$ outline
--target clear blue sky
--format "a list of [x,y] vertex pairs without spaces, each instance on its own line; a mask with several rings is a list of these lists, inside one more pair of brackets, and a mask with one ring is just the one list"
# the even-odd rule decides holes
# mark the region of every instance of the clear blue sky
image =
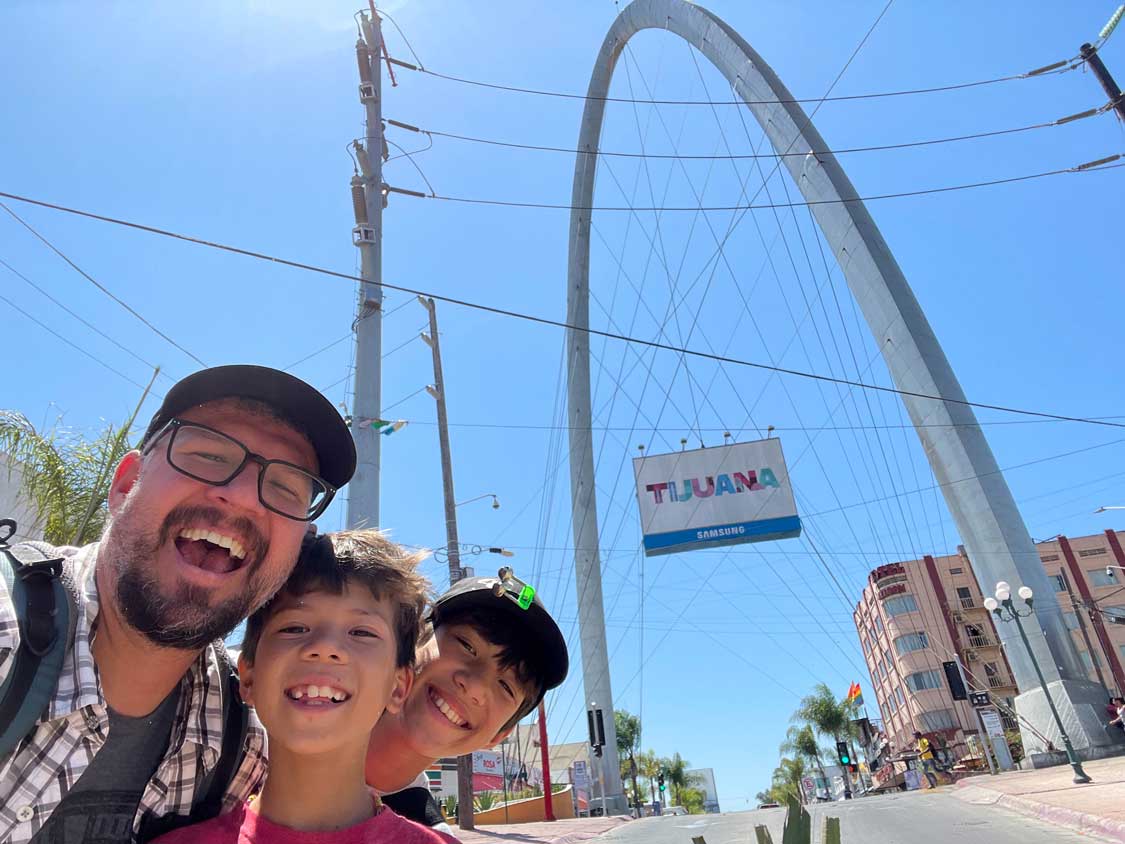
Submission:
[[[714,768],[724,808],[739,809],[766,783],[797,697],[822,678],[843,694],[852,679],[867,684],[847,604],[828,581],[805,540],[641,561],[629,462],[640,442],[654,451],[755,429],[773,424],[783,436],[807,530],[853,601],[872,566],[956,547],[956,531],[933,492],[824,513],[932,484],[913,432],[869,426],[902,424],[899,405],[886,396],[863,397],[743,368],[689,361],[690,384],[675,358],[596,342],[599,469],[606,606],[617,705],[643,714],[645,746]],[[0,35],[6,70],[0,188],[352,273],[356,269],[345,145],[363,130],[353,58],[355,2],[49,3],[6,3]],[[971,399],[1089,417],[1122,415],[1120,229],[1123,169],[957,193],[875,202],[870,206]],[[709,226],[725,233],[732,214],[595,215],[592,323],[654,338],[676,283],[670,339],[820,373],[854,372],[849,342],[866,380],[887,383],[836,269],[827,276],[802,208],[793,215],[759,211],[739,223],[713,275]],[[478,502],[458,511],[465,542],[506,545],[571,633],[575,617],[565,440],[557,399],[563,338],[559,330],[440,305],[458,499],[495,491],[503,509]],[[11,206],[85,270],[205,363],[253,362],[285,367],[348,333],[355,299],[352,284],[16,204]],[[385,280],[559,319],[565,317],[566,212],[470,206],[393,196],[385,217]],[[899,3],[891,8],[833,93],[915,88],[1019,73],[1074,55],[1113,11],[1113,3]],[[387,6],[428,68],[489,81],[580,93],[616,6],[608,0],[572,3],[397,0]],[[1049,121],[1105,102],[1095,79],[1081,72],[940,94],[824,104],[814,120],[830,146],[842,148],[944,137]],[[1072,166],[1125,150],[1125,133],[1111,115],[1067,126],[963,143],[841,156],[861,195],[943,186]],[[3,406],[86,432],[126,417],[141,391],[0,304],[5,326]],[[713,2],[708,5],[744,35],[798,97],[821,96],[883,6],[881,2]],[[487,91],[404,71],[386,95],[385,115],[439,131],[566,148],[575,144],[581,102]],[[1120,442],[1007,473],[1033,537],[1096,532],[1121,522],[1091,513],[1100,504],[1125,504]],[[438,194],[568,203],[574,158],[439,139],[416,159]],[[412,424],[384,442],[382,521],[403,542],[433,546],[444,541],[433,401],[422,392],[387,412]],[[180,378],[198,365],[126,313],[0,211],[0,257],[143,359]],[[733,108],[610,106],[602,149],[691,154],[747,153],[761,134]],[[712,205],[739,202],[738,180],[761,183],[750,162],[615,159],[599,173],[598,204],[692,204],[695,189]],[[651,31],[635,38],[612,88],[616,96],[729,99],[718,75],[674,37]],[[1119,430],[980,413],[1002,468],[1125,439]],[[137,382],[147,381],[146,366],[72,318],[1,267],[2,295]],[[384,361],[385,406],[431,382],[428,349],[411,341]],[[292,370],[348,405],[351,343],[346,340]],[[579,672],[549,699],[552,738],[577,741],[584,732]],[[383,348],[390,351],[417,334],[425,314],[409,297],[389,292]],[[386,168],[390,184],[425,190],[417,171],[402,157]],[[800,319],[818,287],[835,315],[834,290],[844,317]],[[1121,36],[1103,57],[1125,79]],[[390,137],[410,150],[426,145],[415,135],[394,130]],[[402,39],[388,27],[391,54],[410,59]],[[760,331],[753,331],[734,282],[743,290]],[[333,508],[323,526],[340,527],[343,509]],[[426,569],[443,586],[443,566],[431,560]]]

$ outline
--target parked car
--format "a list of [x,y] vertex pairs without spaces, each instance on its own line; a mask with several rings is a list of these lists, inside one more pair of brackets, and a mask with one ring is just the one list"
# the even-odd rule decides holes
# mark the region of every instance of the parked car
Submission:
[[663,815],[687,815],[688,813],[684,807],[676,805],[678,806],[669,806],[663,809]]
[[759,809],[780,808],[780,804],[774,802],[760,803],[757,808]]

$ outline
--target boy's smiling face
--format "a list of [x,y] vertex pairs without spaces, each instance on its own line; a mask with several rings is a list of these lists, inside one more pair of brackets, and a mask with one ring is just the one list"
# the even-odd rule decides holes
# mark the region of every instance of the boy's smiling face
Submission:
[[512,667],[500,669],[499,658],[500,647],[489,642],[472,626],[465,624],[442,624],[436,629],[432,638],[418,653],[418,668],[413,687],[403,708],[403,717],[415,748],[424,755],[435,757],[459,755],[492,746],[511,731],[502,729],[523,703],[529,693]]
[[281,594],[263,627],[253,665],[240,657],[239,670],[243,700],[254,706],[269,735],[270,747],[301,755],[325,754],[347,747],[366,747],[367,737],[384,710],[399,712],[412,684],[413,672],[409,667],[396,668],[395,608],[390,600],[376,599],[366,586],[348,582],[341,595],[316,590],[300,596]]

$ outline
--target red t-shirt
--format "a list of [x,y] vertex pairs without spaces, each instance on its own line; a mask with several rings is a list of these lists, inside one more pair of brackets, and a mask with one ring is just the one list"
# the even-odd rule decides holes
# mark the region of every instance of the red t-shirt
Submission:
[[359,824],[341,830],[320,832],[300,831],[276,824],[260,816],[251,806],[243,804],[231,812],[201,823],[173,831],[156,839],[155,844],[458,844],[457,839],[401,817],[385,806],[372,818]]

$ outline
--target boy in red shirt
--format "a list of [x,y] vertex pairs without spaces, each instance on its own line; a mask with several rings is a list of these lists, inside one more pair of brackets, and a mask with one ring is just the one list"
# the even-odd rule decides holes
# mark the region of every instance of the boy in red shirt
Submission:
[[414,655],[428,583],[415,570],[420,558],[375,531],[346,531],[306,539],[294,571],[277,595],[249,618],[239,664],[242,698],[254,707],[268,734],[269,770],[260,796],[224,815],[171,833],[157,840],[163,844],[356,844],[456,842],[454,838],[407,820],[382,806],[364,781],[368,734],[385,711],[399,711],[412,685]]

